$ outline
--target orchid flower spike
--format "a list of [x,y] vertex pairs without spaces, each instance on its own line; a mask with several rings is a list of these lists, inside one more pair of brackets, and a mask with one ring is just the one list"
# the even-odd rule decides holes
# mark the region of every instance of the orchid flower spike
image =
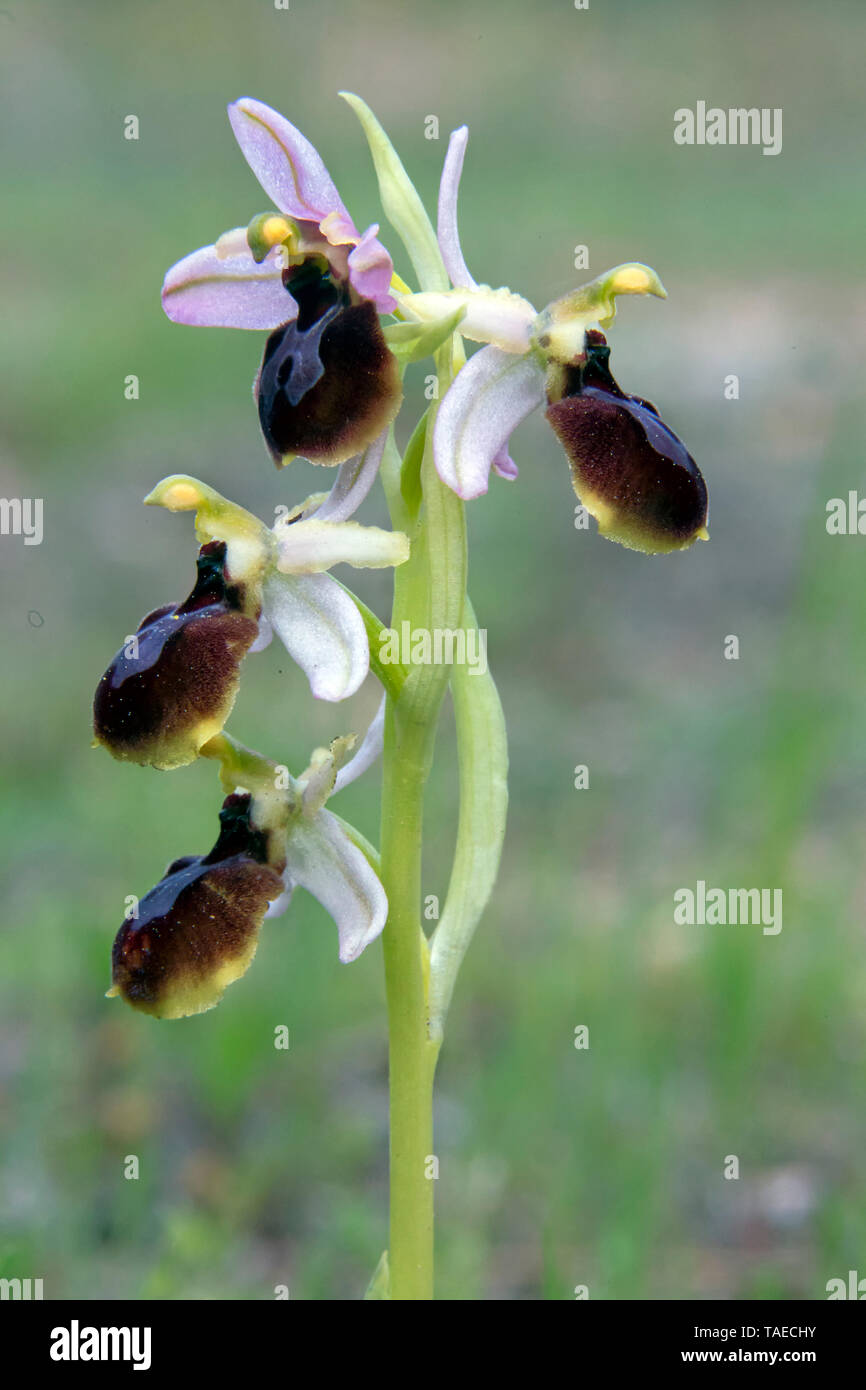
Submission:
[[700,471],[681,441],[661,420],[655,407],[640,397],[623,393],[609,370],[609,350],[603,332],[615,321],[617,296],[628,294],[667,296],[658,276],[650,267],[635,262],[620,265],[537,312],[530,302],[504,288],[494,289],[474,282],[463,259],[457,223],[457,197],[467,137],[465,126],[451,135],[440,187],[438,231],[440,250],[453,290],[400,295],[399,306],[408,319],[425,323],[462,310],[459,332],[468,339],[485,344],[462,368],[437,410],[433,435],[434,457],[439,475],[461,497],[468,500],[487,492],[490,468],[510,479],[518,473],[507,447],[514,428],[537,407],[542,406],[570,461],[574,490],[587,511],[597,519],[601,535],[648,554],[687,548],[698,538],[706,539],[707,491]]
[[244,157],[275,207],[180,260],[166,274],[161,297],[167,317],[178,323],[271,331],[254,389],[263,436],[278,467],[300,454],[318,464],[337,465],[367,447],[396,416],[402,397],[399,368],[383,334],[378,315],[394,311],[392,258],[378,239],[376,223],[359,234],[314,146],[284,117],[259,101],[244,97],[229,106],[229,119]]
[[168,476],[144,500],[172,511],[194,510],[199,548],[196,585],[185,602],[161,608],[147,616],[119,651],[101,679],[94,700],[94,739],[117,758],[168,770],[190,763],[225,725],[237,695],[241,659],[250,651],[263,649],[275,631],[296,663],[305,671],[316,698],[339,701],[357,691],[369,670],[369,645],[364,623],[355,601],[327,571],[341,561],[358,568],[398,566],[409,557],[407,536],[348,520],[375,475],[383,442],[364,459],[342,469],[329,496],[315,496],[280,519],[272,529],[198,480],[185,475]]
[[[338,926],[340,961],[353,961],[383,930],[388,908],[385,892],[363,849],[325,805],[354,742],[353,735],[334,740],[329,749],[315,750],[310,766],[299,779],[220,734],[201,751],[221,762],[223,786],[232,788],[221,809],[219,838],[209,854],[175,859],[160,882],[138,902],[136,913],[123,922],[113,945],[111,996],[121,996],[136,1010],[161,1018],[180,1018],[205,1011],[217,1005],[226,987],[246,973],[255,954],[262,923],[286,909],[295,887],[303,887],[321,902]],[[342,770],[350,775],[354,758]]]

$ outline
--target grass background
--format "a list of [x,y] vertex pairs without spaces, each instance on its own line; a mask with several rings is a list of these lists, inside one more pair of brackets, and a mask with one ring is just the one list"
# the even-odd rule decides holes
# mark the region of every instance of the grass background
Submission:
[[[826,535],[825,502],[863,484],[862,91],[865,13],[858,3],[598,3],[579,13],[566,0],[418,3],[204,0],[128,3],[6,0],[0,15],[5,330],[0,345],[0,493],[45,498],[44,544],[2,537],[3,874],[0,976],[0,1275],[44,1278],[46,1297],[270,1299],[277,1283],[299,1298],[357,1298],[386,1242],[386,1071],[380,948],[341,968],[331,920],[305,895],[264,931],[255,965],[212,1014],[162,1026],[102,998],[125,895],[147,891],[170,859],[213,844],[219,795],[210,764],[167,775],[117,764],[89,747],[89,705],[100,671],[143,613],[189,591],[194,553],[188,519],[141,509],[140,499],[164,473],[189,470],[263,515],[321,485],[307,464],[276,475],[259,440],[248,389],[262,348],[258,335],[177,328],[162,318],[157,291],[167,265],[264,206],[225,120],[225,102],[248,92],[278,106],[316,142],[360,226],[377,216],[375,184],[360,131],[335,92],[349,86],[372,102],[432,207],[449,129],[467,120],[472,130],[460,208],[465,255],[475,276],[545,303],[575,282],[574,245],[590,246],[590,274],[628,258],[656,265],[670,300],[623,303],[613,339],[613,367],[624,388],[653,400],[699,461],[711,489],[711,543],[667,559],[646,559],[574,529],[568,470],[542,418],[527,421],[513,442],[522,477],[471,506],[471,588],[510,725],[512,807],[501,881],[459,983],[440,1069],[437,1123],[440,1296],[455,1299],[564,1299],[586,1283],[592,1298],[818,1298],[828,1279],[866,1266],[863,901],[866,818],[864,539]],[[274,649],[248,663],[231,730],[296,769],[315,744],[365,723],[377,703],[372,680],[347,708],[316,706],[299,672]],[[702,878],[712,885],[783,887],[784,931],[674,926],[673,892]],[[673,111],[696,103],[784,108],[784,151],[674,146]],[[446,720],[430,795],[424,891],[445,896],[454,822],[453,740]],[[339,809],[375,837],[378,793],[373,777],[347,791]],[[375,608],[387,611],[385,576],[346,576]],[[423,368],[414,368],[403,435],[420,400]],[[590,765],[590,790],[572,789],[575,764]],[[126,374],[140,376],[140,400],[123,399]],[[723,399],[726,374],[740,376],[740,400]],[[140,140],[122,139],[128,113],[140,117]],[[290,1027],[290,1051],[273,1049],[276,1025]],[[739,661],[722,658],[727,634],[740,637]],[[590,1050],[573,1049],[578,1024],[590,1026]],[[140,1157],[140,1180],[123,1179],[128,1154]],[[729,1154],[740,1158],[739,1181],[722,1177]]]

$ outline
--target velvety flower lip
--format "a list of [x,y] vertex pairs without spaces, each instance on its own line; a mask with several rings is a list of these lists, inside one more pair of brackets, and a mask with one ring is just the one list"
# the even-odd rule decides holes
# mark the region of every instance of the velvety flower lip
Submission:
[[625,395],[609,371],[609,347],[600,331],[587,333],[583,359],[577,366],[551,373],[551,397],[546,414],[570,460],[575,493],[598,522],[601,535],[644,553],[662,553],[687,548],[698,538],[706,539],[707,489],[696,463],[677,436],[661,420],[654,406],[641,398]]
[[477,285],[464,263],[457,225],[457,197],[467,138],[465,126],[451,135],[440,187],[438,240],[454,290],[401,297],[403,311],[424,320],[443,315],[456,304],[463,310],[459,332],[485,344],[461,368],[436,413],[433,431],[434,460],[441,479],[465,501],[486,493],[491,469],[510,479],[518,473],[507,447],[514,429],[537,408],[547,404],[547,417],[571,459],[573,486],[607,538],[649,553],[685,548],[706,535],[707,495],[701,474],[687,450],[648,403],[622,392],[608,372],[602,381],[600,348],[608,352],[601,329],[614,322],[617,295],[667,295],[653,269],[636,262],[621,264],[537,312],[511,292]]
[[[462,334],[469,319],[474,330],[466,335],[487,342],[461,369],[438,409],[434,426],[434,457],[441,478],[466,501],[487,492],[489,471],[505,458],[517,472],[507,453],[507,441],[517,425],[545,401],[549,364],[562,363],[580,355],[586,330],[613,321],[617,294],[665,294],[655,271],[633,262],[612,269],[536,315],[533,307],[505,290],[492,291],[485,287],[454,290],[453,297],[467,304],[467,314],[459,326]],[[403,300],[416,309],[422,295]]]
[[285,862],[283,837],[256,824],[253,797],[236,792],[227,797],[220,813],[220,835],[209,854],[174,860],[160,883],[140,900],[136,916],[126,920],[117,934],[112,954],[112,994],[119,995],[138,1010],[160,1018],[178,1018],[206,1011],[217,1004],[227,986],[245,973],[255,955],[259,931],[269,904],[282,893]]
[[255,650],[262,649],[274,631],[308,678],[314,697],[337,702],[356,692],[369,671],[369,646],[366,628],[355,601],[327,571],[340,562],[359,568],[398,566],[409,558],[409,542],[403,533],[362,526],[350,519],[374,481],[388,438],[385,430],[361,457],[342,465],[330,494],[314,496],[285,514],[272,528],[189,475],[173,475],[160,482],[147,499],[172,511],[195,511],[197,539],[225,542],[232,574],[243,576],[250,592],[256,594],[261,608]]
[[255,220],[266,228],[264,245],[258,246],[258,260],[241,228],[183,258],[167,272],[162,293],[163,308],[172,321],[199,326],[275,329],[297,318],[297,306],[282,277],[287,265],[316,255],[325,259],[336,279],[347,284],[358,299],[371,302],[381,314],[393,312],[396,302],[390,292],[393,269],[391,258],[379,240],[377,224],[359,233],[316,149],[290,122],[265,104],[246,96],[228,106],[229,119],[245,159],[279,212]]
[[407,560],[410,546],[404,534],[363,526],[350,519],[376,477],[388,434],[384,432],[364,454],[341,467],[331,493],[310,498],[271,528],[190,475],[173,475],[160,482],[145,501],[172,511],[194,510],[199,548],[196,584],[185,602],[161,607],[143,619],[133,637],[127,638],[99,682],[94,700],[94,738],[118,759],[167,770],[186,765],[199,757],[202,747],[223,729],[236,700],[243,657],[268,645],[275,632],[308,677],[313,695],[330,702],[345,699],[359,688],[369,672],[369,641],[357,603],[327,571],[340,562],[361,568],[397,566]]
[[[437,233],[442,258],[454,289],[401,296],[400,307],[407,316],[430,322],[459,307],[463,311],[458,330],[465,337],[484,344],[460,370],[437,411],[433,431],[434,458],[440,477],[465,501],[487,492],[490,469],[509,479],[517,476],[517,468],[508,451],[508,439],[521,421],[548,400],[551,371],[580,361],[586,333],[609,326],[615,320],[617,295],[667,295],[653,269],[636,262],[621,264],[537,312],[529,302],[503,288],[495,290],[475,282],[464,261],[459,234],[457,211],[459,186],[469,134],[465,125],[451,134],[440,184]],[[551,402],[547,416],[556,428],[586,412],[586,406],[556,408]],[[646,421],[646,438],[653,435],[654,425]],[[699,511],[698,492],[692,500]]]
[[120,650],[101,679],[94,700],[94,738],[116,758],[166,770],[190,763],[198,756],[200,748],[224,726],[236,699],[241,661],[258,636],[259,600],[241,585],[232,584],[226,569],[226,545],[216,541],[202,547],[198,556],[196,584],[185,602],[161,608],[147,616]]
[[297,318],[275,330],[268,339],[254,390],[262,433],[278,468],[300,455],[314,463],[332,466],[342,463],[366,449],[394,419],[402,401],[401,376],[397,359],[390,351],[372,301],[352,303],[347,292],[312,265],[284,275],[298,305]]
[[285,912],[297,887],[305,888],[324,906],[337,925],[340,961],[351,962],[383,931],[388,911],[387,897],[360,837],[325,807],[331,796],[364,772],[381,750],[382,711],[378,712],[357,753],[353,734],[334,739],[329,748],[316,749],[305,772],[298,778],[220,733],[202,749],[205,756],[220,761],[223,786],[234,788],[222,803],[219,838],[209,854],[176,859],[120,928],[113,947],[111,996],[120,996],[134,1008],[160,1018],[182,1018],[215,1007],[228,985],[243,976],[254,958],[262,922]]

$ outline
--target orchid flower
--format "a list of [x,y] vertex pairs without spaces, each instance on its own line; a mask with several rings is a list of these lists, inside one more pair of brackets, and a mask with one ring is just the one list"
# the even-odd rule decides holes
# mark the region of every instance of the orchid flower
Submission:
[[285,910],[296,887],[303,887],[322,903],[338,927],[340,961],[352,962],[383,929],[388,909],[386,894],[358,839],[324,806],[334,789],[342,766],[343,786],[365,767],[356,757],[343,766],[354,743],[353,735],[334,740],[329,749],[316,749],[307,769],[299,779],[220,734],[201,751],[222,763],[222,783],[231,789],[220,811],[220,835],[209,854],[175,859],[155,888],[145,895],[117,933],[112,954],[112,996],[121,996],[134,1008],[160,1018],[181,1018],[215,1007],[227,986],[245,974],[254,958],[263,921]]
[[168,318],[183,324],[271,331],[254,389],[263,434],[276,463],[281,466],[300,454],[320,464],[337,465],[366,448],[395,417],[402,398],[398,366],[386,343],[378,317],[397,307],[391,289],[394,265],[379,239],[377,223],[359,233],[317,151],[291,123],[264,103],[245,97],[228,106],[229,118],[240,149],[274,207],[182,259],[166,273],[161,299]]
[[[382,932],[388,1010],[391,1180],[390,1234],[366,1297],[399,1301],[433,1298],[433,1083],[458,971],[494,888],[506,828],[508,750],[502,706],[490,672],[456,660],[390,662],[368,644],[384,625],[328,573],[335,564],[391,567],[413,559],[395,589],[390,621],[397,632],[479,632],[469,594],[465,500],[486,492],[490,471],[516,479],[508,442],[516,424],[541,405],[569,458],[576,493],[605,536],[649,553],[684,548],[706,533],[707,492],[694,460],[648,402],[621,390],[610,371],[606,339],[620,294],[666,294],[655,271],[639,263],[622,264],[539,311],[518,293],[477,283],[465,265],[458,232],[457,205],[467,129],[452,133],[441,179],[437,230],[387,133],[362,97],[344,91],[369,144],[383,211],[415,270],[417,294],[395,274],[375,224],[359,233],[317,152],[292,124],[260,102],[244,97],[228,108],[234,134],[271,207],[175,264],[164,279],[163,303],[169,319],[194,326],[235,327],[269,334],[254,389],[262,435],[278,467],[297,455],[339,468],[333,487],[288,510],[271,527],[188,474],[167,476],[145,501],[195,515],[197,579],[187,599],[148,614],[103,675],[94,700],[94,736],[115,758],[171,769],[205,756],[218,762],[223,793],[219,835],[210,853],[173,860],[160,882],[133,907],[113,943],[111,993],[153,1017],[177,1018],[211,1009],[253,961],[264,922],[285,910],[299,886],[315,896],[336,922],[341,961],[352,961]],[[337,701],[357,691],[372,663],[386,694],[360,746],[350,734],[315,752],[301,777],[236,743],[225,731],[246,655],[263,648],[275,632],[307,675],[314,696]],[[425,787],[446,692],[450,686],[459,769],[454,856],[445,899],[429,934],[421,913]],[[330,799],[382,755],[381,854],[330,809]],[[402,397],[402,368],[434,354],[441,400],[425,411],[400,458],[391,426]],[[388,449],[384,488],[395,532],[356,524],[355,515]],[[466,362],[465,341],[481,345]]]
[[453,289],[400,296],[400,307],[409,318],[427,322],[461,309],[460,335],[485,345],[462,367],[437,411],[433,437],[435,463],[442,480],[465,500],[486,493],[491,468],[510,479],[518,472],[508,452],[508,440],[519,423],[537,407],[547,404],[546,414],[570,460],[574,490],[588,512],[598,520],[600,533],[629,547],[653,553],[685,548],[706,535],[707,495],[702,476],[685,447],[645,399],[624,394],[609,371],[609,351],[602,331],[613,323],[619,294],[667,294],[653,269],[638,263],[622,264],[537,312],[530,302],[509,290],[477,285],[465,265],[458,232],[457,197],[467,139],[465,126],[451,135],[440,187],[438,229],[439,246]]
[[183,603],[158,609],[143,620],[134,636],[127,639],[98,684],[94,705],[94,738],[117,758],[169,770],[193,761],[207,742],[223,729],[238,692],[240,662],[248,652],[263,649],[275,632],[308,677],[313,695],[329,701],[342,700],[357,691],[369,670],[369,645],[365,625],[355,601],[327,571],[341,561],[358,568],[400,566],[409,556],[407,536],[349,520],[374,479],[385,439],[358,461],[343,466],[330,495],[315,495],[288,513],[271,528],[200,481],[183,474],[164,478],[144,501],[175,511],[195,511],[199,549],[197,585]]

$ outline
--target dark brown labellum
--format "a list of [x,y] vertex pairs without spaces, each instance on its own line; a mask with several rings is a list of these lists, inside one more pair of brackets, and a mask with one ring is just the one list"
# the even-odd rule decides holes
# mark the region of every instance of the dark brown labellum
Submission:
[[622,391],[608,370],[609,350],[601,333],[587,334],[585,361],[559,370],[546,413],[571,462],[573,485],[581,502],[598,521],[600,534],[629,547],[652,554],[689,547],[698,537],[706,538],[707,489],[697,465],[677,436],[662,422],[653,404]]
[[224,566],[226,546],[221,542],[212,542],[201,549],[197,563],[198,577],[193,591],[183,603],[158,609],[143,619],[135,635],[124,644],[101,679],[94,700],[94,730],[96,739],[117,758],[166,769],[192,762],[205,742],[221,730],[237,694],[240,662],[258,634],[258,621],[242,610],[247,600],[241,588],[227,583]]
[[296,273],[286,284],[300,306],[298,319],[275,330],[268,339],[256,389],[260,425],[275,462],[280,465],[299,454],[319,464],[336,465],[366,448],[395,416],[402,398],[398,363],[386,344],[375,306],[369,302],[354,304],[324,276],[307,274],[302,278]]
[[157,1017],[174,1018],[201,1012],[217,1004],[226,986],[245,973],[255,953],[259,929],[268,906],[283,890],[284,857],[269,835],[253,826],[250,795],[237,793],[227,798],[220,813],[221,829],[217,843],[207,856],[181,858],[172,863],[161,882],[138,903],[138,915],[124,922],[117,935],[112,952],[113,988],[133,1007]]

